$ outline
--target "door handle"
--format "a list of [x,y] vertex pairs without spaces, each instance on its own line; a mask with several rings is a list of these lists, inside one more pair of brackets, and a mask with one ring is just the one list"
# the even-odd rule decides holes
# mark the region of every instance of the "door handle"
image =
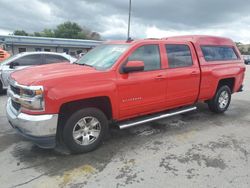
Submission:
[[162,75],[157,75],[155,78],[155,80],[162,80],[166,78]]
[[198,72],[197,71],[193,71],[189,74],[193,76],[199,75],[198,74]]

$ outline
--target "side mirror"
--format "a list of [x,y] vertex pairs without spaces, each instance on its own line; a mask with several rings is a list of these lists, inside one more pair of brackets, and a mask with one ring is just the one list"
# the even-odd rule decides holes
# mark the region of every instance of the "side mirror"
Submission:
[[17,66],[19,66],[19,63],[17,62],[12,62],[9,64],[9,68],[13,69]]
[[129,61],[123,66],[122,71],[125,73],[140,71],[143,71],[144,69],[144,62],[142,61]]

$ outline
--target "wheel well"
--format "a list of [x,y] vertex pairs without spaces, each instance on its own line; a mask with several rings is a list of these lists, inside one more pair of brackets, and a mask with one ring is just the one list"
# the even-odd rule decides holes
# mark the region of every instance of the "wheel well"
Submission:
[[235,82],[235,78],[228,78],[220,80],[218,84],[218,88],[216,89],[218,89],[222,86],[227,85],[230,89],[232,93],[233,91]]
[[59,116],[67,117],[68,117],[76,111],[82,109],[82,108],[93,107],[100,109],[106,116],[109,120],[112,119],[112,109],[110,99],[107,97],[98,97],[94,98],[84,99],[82,100],[72,101],[64,104],[60,107]]
[[64,145],[63,139],[62,138],[62,134],[63,128],[65,124],[64,122],[75,112],[78,110],[83,109],[81,108],[94,107],[100,109],[106,116],[108,120],[111,120],[112,118],[112,108],[111,103],[109,98],[105,96],[101,97],[98,97],[80,100],[74,101],[69,102],[64,104],[60,107],[59,114],[57,130],[57,142],[58,142],[63,145]]

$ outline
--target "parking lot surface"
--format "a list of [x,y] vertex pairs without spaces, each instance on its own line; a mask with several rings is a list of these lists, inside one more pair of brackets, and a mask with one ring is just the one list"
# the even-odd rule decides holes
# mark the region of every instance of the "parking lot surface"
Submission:
[[225,114],[217,115],[210,112],[205,104],[198,104],[198,110],[190,113],[124,130],[112,129],[109,137],[99,149],[90,153],[78,155],[71,155],[57,151],[41,149],[34,145],[15,133],[8,123],[5,114],[6,95],[0,95],[0,179],[1,187],[94,187],[92,188],[101,187],[107,188],[112,187],[135,187],[137,188],[144,187],[250,187],[250,67],[248,67],[245,82],[244,92],[233,95],[231,105],[229,109]]

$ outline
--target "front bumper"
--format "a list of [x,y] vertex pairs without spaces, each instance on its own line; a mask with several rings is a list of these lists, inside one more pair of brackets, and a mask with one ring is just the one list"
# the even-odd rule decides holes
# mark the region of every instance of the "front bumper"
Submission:
[[243,85],[241,85],[237,92],[242,92],[243,90]]
[[40,115],[30,115],[16,111],[12,106],[11,101],[9,97],[6,108],[7,116],[7,117],[12,127],[17,130],[18,134],[19,133],[28,139],[32,141],[40,147],[45,148],[51,148],[55,147],[56,143],[56,132],[57,128],[58,114]]

